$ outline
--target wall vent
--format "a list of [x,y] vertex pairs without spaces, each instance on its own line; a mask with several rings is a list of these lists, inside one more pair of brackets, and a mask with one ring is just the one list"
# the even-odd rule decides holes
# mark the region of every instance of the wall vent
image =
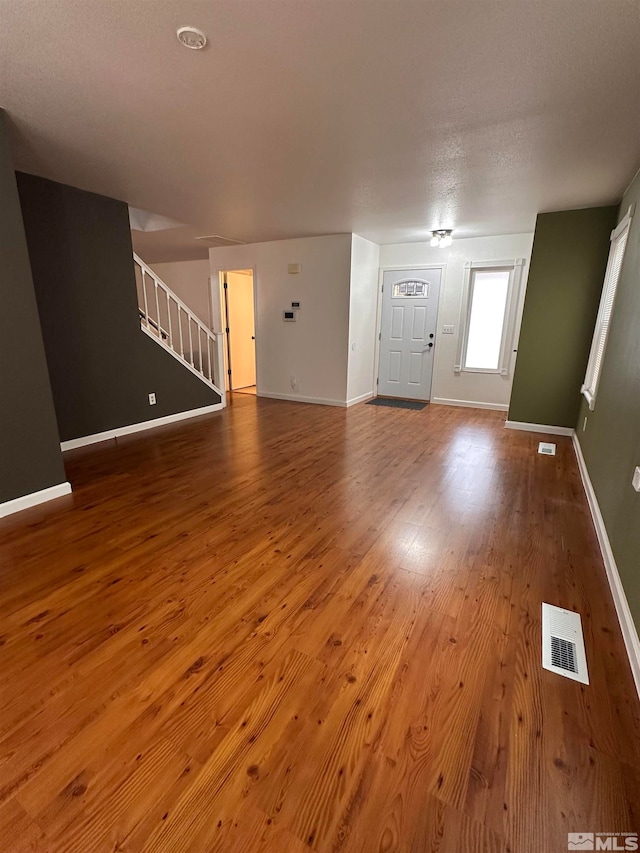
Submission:
[[540,442],[538,448],[538,453],[544,455],[549,455],[554,456],[556,453],[556,443]]
[[580,614],[545,603],[542,603],[542,663],[544,668],[556,673],[585,684],[589,684],[588,672]]

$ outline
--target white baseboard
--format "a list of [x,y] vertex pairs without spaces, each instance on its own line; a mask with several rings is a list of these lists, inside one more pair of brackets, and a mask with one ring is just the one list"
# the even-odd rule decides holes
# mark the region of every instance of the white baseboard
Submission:
[[573,428],[523,422],[519,422],[507,420],[505,423],[505,428],[530,432],[564,436],[572,436],[574,432]]
[[357,404],[368,400],[374,398],[374,392],[368,392],[357,397],[347,400],[346,405],[347,408]]
[[65,482],[0,504],[0,519],[9,515],[69,494],[73,491],[70,482]]
[[152,429],[195,417],[219,411],[224,408],[223,402],[182,412],[122,427],[61,442],[60,446],[62,451],[70,450],[139,432]]
[[597,499],[575,430],[572,435],[574,449],[600,547],[607,576],[630,664],[639,698],[640,698],[640,640],[629,607]]
[[462,400],[437,397],[432,397],[430,402],[434,404],[474,408],[489,410],[508,411],[508,404],[486,403],[488,402]]
[[315,404],[332,406],[345,408],[349,404],[344,400],[329,399],[313,397],[309,397],[296,394],[285,394],[261,391],[256,396],[272,399]]

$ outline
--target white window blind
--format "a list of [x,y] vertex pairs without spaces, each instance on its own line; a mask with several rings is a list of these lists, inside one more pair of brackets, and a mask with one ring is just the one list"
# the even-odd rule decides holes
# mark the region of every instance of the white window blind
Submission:
[[590,410],[594,410],[599,381],[602,369],[611,319],[631,221],[631,208],[611,236],[611,246],[605,276],[600,304],[584,383],[581,390],[588,402]]

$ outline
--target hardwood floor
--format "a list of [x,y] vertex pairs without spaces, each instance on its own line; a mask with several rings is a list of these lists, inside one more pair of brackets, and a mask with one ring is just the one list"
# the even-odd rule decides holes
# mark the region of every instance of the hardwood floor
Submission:
[[[556,458],[537,455],[537,435],[504,430],[500,413],[431,406],[420,412],[362,405],[343,410],[234,395],[229,409],[210,417],[66,454],[73,496],[0,522],[0,851],[278,851],[545,853],[566,852],[568,831],[640,831],[640,710],[569,438],[559,438]],[[540,637],[543,599],[582,613],[591,683],[586,687],[541,669]]]

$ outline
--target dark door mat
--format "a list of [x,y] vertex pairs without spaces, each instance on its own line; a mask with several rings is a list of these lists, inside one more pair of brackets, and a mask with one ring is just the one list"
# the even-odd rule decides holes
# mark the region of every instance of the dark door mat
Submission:
[[377,397],[367,401],[367,405],[371,405],[407,409],[419,411],[424,409],[428,404],[427,402],[415,401],[396,398],[387,398]]

